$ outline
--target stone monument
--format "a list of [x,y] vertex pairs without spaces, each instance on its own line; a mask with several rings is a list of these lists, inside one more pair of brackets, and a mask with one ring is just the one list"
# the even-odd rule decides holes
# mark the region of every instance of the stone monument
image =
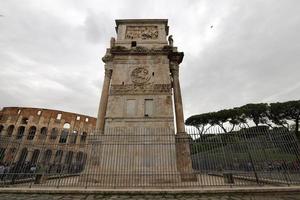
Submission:
[[[181,93],[179,79],[179,66],[183,58],[183,52],[178,52],[177,48],[173,46],[173,39],[170,35],[167,41],[169,28],[167,19],[127,19],[123,20],[116,20],[116,26],[117,38],[112,38],[105,55],[102,59],[105,64],[105,73],[96,126],[98,139],[91,142],[95,145],[91,153],[92,166],[87,166],[86,172],[90,174],[101,173],[114,176],[106,179],[101,178],[101,181],[112,182],[124,182],[128,181],[126,177],[121,177],[124,172],[135,181],[143,179],[141,175],[156,173],[155,177],[151,177],[152,182],[161,182],[165,183],[195,180],[191,164],[189,144],[189,137],[185,132]],[[173,102],[175,110],[176,132],[174,128],[174,123]],[[99,182],[96,177],[88,177],[92,181]],[[115,143],[123,145],[104,145],[110,143]],[[152,145],[161,143],[169,145]],[[135,144],[130,136],[134,137]],[[164,176],[171,173],[173,176]],[[150,180],[140,181],[144,183]]]

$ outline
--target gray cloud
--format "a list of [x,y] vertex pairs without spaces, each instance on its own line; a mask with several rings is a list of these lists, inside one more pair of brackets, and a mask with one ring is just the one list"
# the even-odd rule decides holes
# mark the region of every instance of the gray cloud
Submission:
[[[183,67],[190,68],[182,71],[183,91],[187,113],[199,113],[237,106],[251,102],[264,102],[283,101],[293,99],[299,99],[300,88],[294,86],[299,84],[299,55],[300,49],[299,45],[300,39],[297,35],[300,30],[300,18],[297,14],[296,1],[292,2],[275,1],[253,2],[250,3],[240,4],[217,25],[210,31],[216,31],[218,36],[208,44],[202,52],[190,58],[187,56],[192,56],[193,52],[186,56],[186,62]],[[197,78],[188,78],[192,74],[198,74]]]
[[21,106],[44,107],[82,113],[96,116],[102,83],[103,75],[103,65],[100,58],[104,55],[105,49],[109,44],[110,37],[115,36],[114,27],[114,19],[123,18],[169,18],[170,32],[174,37],[175,45],[185,52],[185,57],[181,67],[181,83],[186,117],[192,114],[205,112],[242,105],[251,102],[269,102],[299,99],[300,87],[299,75],[300,71],[299,63],[300,53],[300,16],[297,9],[300,5],[300,1],[294,0],[285,1],[281,0],[275,1],[268,0],[238,1],[231,0],[221,1],[208,0],[196,1],[140,1],[136,0],[124,1],[42,1],[28,1],[22,4],[18,0],[1,1],[0,36],[0,106]]

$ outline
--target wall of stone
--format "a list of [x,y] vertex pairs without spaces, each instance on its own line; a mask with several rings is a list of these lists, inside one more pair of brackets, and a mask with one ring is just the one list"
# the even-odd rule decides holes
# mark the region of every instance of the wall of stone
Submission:
[[16,107],[5,107],[0,112],[0,162],[7,164],[18,163],[18,162],[25,163],[25,162],[34,164],[41,163],[45,163],[49,166],[53,164],[58,165],[68,164],[69,165],[78,161],[82,162],[83,158],[86,157],[85,148],[87,141],[87,137],[95,128],[96,118],[80,114],[48,109],[38,108]]
[[[106,127],[130,127],[134,126],[151,127],[174,127],[173,120],[172,97],[172,89],[170,76],[169,61],[167,55],[159,54],[154,55],[115,55],[112,68],[113,70],[108,100],[108,104],[106,116]],[[146,112],[146,100],[152,100],[149,110],[150,114]]]

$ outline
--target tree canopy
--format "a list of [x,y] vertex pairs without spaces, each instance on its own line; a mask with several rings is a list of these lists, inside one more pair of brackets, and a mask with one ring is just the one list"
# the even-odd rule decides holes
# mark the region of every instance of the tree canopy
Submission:
[[298,137],[299,130],[300,104],[300,100],[295,100],[297,101],[292,101],[272,103],[269,104],[265,103],[258,103],[256,104],[252,103],[244,105],[243,106],[230,109],[226,109],[215,112],[212,112],[194,115],[188,118],[185,122],[186,125],[190,125],[196,127],[200,134],[205,134],[207,130],[213,126],[219,126],[225,133],[233,130],[237,126],[242,127],[250,127],[251,120],[255,126],[263,125],[267,125],[272,128],[275,126],[283,127],[289,129],[291,124],[294,124],[295,128],[295,132]]

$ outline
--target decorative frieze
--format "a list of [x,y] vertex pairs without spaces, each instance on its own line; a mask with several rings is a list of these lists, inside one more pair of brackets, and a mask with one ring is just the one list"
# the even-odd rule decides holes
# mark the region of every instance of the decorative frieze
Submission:
[[161,94],[166,93],[170,94],[171,92],[171,84],[144,84],[140,85],[132,84],[128,84],[124,85],[111,85],[110,91],[110,95],[121,95],[140,94]]
[[110,53],[113,55],[124,54],[122,55],[135,54],[143,54],[148,55],[152,54],[157,55],[155,54],[163,55],[161,54],[168,55],[171,53],[172,53],[172,47],[171,47],[167,45],[161,48],[149,48],[141,46],[138,46],[134,48],[129,48],[131,49],[121,46],[117,46],[113,47],[110,49]]
[[134,39],[149,40],[153,40],[158,39],[158,27],[156,26],[127,26],[126,30],[125,39]]

